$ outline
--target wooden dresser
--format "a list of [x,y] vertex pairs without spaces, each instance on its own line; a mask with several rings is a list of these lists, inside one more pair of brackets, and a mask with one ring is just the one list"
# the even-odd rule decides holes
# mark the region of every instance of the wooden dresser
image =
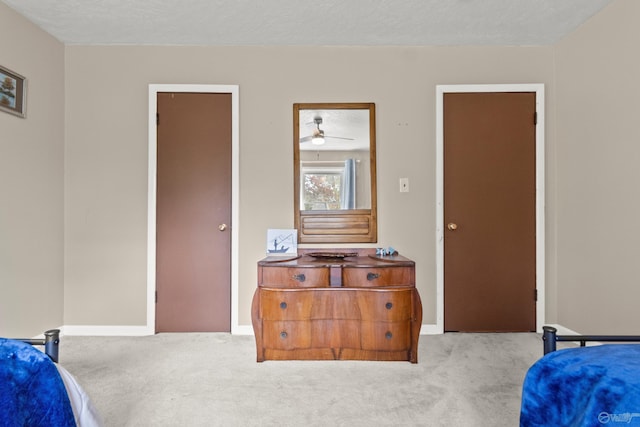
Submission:
[[415,284],[415,262],[399,255],[379,257],[375,255],[375,249],[353,249],[334,251],[304,249],[296,258],[268,257],[258,262],[258,285],[252,302],[252,319],[256,342],[258,363],[267,360],[332,360],[336,359],[389,361],[404,360],[417,363],[418,338],[422,320],[422,306]]

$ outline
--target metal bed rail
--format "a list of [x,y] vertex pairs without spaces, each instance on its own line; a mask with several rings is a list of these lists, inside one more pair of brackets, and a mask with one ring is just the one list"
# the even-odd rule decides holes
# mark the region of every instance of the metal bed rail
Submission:
[[556,342],[580,342],[580,346],[584,347],[587,342],[640,342],[640,335],[557,335],[557,329],[550,326],[543,326],[543,346],[545,355],[556,350]]
[[60,338],[59,340],[60,333],[60,329],[52,329],[44,332],[45,339],[17,339],[17,340],[33,345],[44,346],[46,354],[50,357],[53,362],[57,363],[59,359],[59,348]]

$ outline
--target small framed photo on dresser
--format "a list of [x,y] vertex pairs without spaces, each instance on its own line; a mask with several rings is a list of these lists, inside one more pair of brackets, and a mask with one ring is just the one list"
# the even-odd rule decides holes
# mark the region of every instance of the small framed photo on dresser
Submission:
[[297,255],[297,229],[268,229],[267,234],[267,256],[284,256]]
[[23,118],[25,117],[26,107],[26,78],[0,65],[0,110]]

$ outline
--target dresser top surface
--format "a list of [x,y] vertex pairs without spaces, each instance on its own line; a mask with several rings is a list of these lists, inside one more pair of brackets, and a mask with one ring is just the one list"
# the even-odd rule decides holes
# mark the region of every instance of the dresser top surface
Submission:
[[334,256],[329,252],[325,251],[318,253],[304,254],[289,257],[283,256],[269,256],[259,261],[257,265],[265,267],[361,267],[365,268],[386,267],[412,267],[416,264],[411,260],[401,255],[377,256],[373,254],[369,254],[350,256],[344,256],[345,252],[339,253]]

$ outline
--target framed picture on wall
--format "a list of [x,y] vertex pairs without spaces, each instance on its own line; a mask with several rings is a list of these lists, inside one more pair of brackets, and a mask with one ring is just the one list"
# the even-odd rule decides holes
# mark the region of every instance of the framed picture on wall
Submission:
[[25,117],[26,108],[26,78],[0,65],[0,110],[23,118]]
[[268,229],[267,234],[267,255],[271,256],[286,255],[297,255],[297,229]]

